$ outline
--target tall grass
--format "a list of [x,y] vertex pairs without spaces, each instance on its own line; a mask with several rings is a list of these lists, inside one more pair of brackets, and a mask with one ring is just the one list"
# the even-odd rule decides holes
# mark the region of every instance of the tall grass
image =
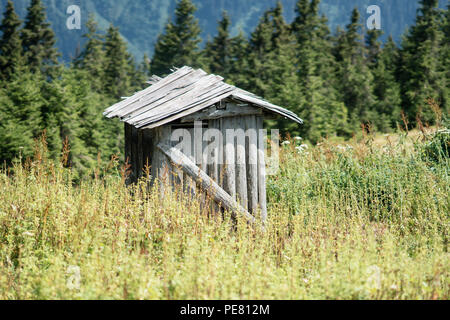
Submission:
[[294,148],[294,141],[281,151],[281,172],[268,181],[269,221],[265,234],[240,222],[236,225],[226,217],[211,218],[200,207],[197,200],[177,194],[167,195],[162,200],[156,188],[148,189],[146,181],[125,188],[119,167],[113,162],[106,170],[98,170],[92,179],[85,179],[75,186],[73,182],[73,173],[60,164],[49,161],[38,148],[34,161],[24,161],[0,172],[0,299],[449,299],[449,264],[448,241],[449,213],[449,187],[448,162],[430,166],[417,151],[405,149],[401,144],[375,149],[367,139],[350,147],[336,146],[327,141],[308,151]]

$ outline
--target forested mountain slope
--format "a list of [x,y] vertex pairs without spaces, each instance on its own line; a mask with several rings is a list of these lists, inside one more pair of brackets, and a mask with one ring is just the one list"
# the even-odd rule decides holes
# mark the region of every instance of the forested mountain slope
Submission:
[[[82,36],[86,31],[84,25],[90,13],[94,14],[99,22],[102,29],[106,29],[110,23],[119,27],[122,35],[128,42],[130,50],[138,57],[146,53],[151,57],[157,36],[163,29],[165,24],[174,11],[177,0],[42,0],[47,9],[47,14],[58,39],[57,45],[63,54],[64,60],[68,61],[82,44]],[[392,34],[396,40],[400,39],[406,28],[413,24],[419,0],[321,0],[321,10],[329,19],[332,31],[339,25],[343,26],[348,22],[351,11],[356,5],[359,9],[363,20],[367,19],[369,15],[366,11],[369,5],[378,5],[381,9],[382,28],[386,36]],[[196,15],[203,31],[203,38],[206,39],[215,34],[217,23],[223,10],[227,10],[232,20],[233,34],[237,34],[241,30],[247,34],[252,31],[264,11],[274,6],[277,0],[193,0],[198,8]],[[65,12],[70,5],[77,5],[81,8],[82,30],[67,30],[66,21],[69,15]],[[281,0],[285,10],[286,19],[290,22],[293,18],[296,0]],[[24,18],[29,0],[14,0],[15,7],[21,17]],[[6,0],[0,0],[1,6],[1,15],[5,10]],[[441,0],[439,6],[444,7],[447,1]]]

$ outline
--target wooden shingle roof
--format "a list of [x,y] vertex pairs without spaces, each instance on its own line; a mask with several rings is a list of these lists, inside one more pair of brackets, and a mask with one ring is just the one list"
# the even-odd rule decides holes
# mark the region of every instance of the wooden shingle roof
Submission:
[[105,110],[104,115],[109,118],[117,117],[122,121],[139,128],[154,128],[174,121],[209,107],[226,98],[232,98],[264,109],[290,119],[300,124],[304,122],[296,115],[290,111],[272,104],[257,96],[224,82],[222,77],[215,75],[209,75],[205,71],[185,66],[163,78],[154,76],[149,80],[151,85],[147,88],[122,101],[115,104]]

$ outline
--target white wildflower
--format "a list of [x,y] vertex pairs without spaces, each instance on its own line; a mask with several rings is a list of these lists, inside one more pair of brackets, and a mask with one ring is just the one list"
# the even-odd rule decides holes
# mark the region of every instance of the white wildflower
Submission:
[[290,143],[290,141],[284,141],[283,140],[282,145],[289,145]]

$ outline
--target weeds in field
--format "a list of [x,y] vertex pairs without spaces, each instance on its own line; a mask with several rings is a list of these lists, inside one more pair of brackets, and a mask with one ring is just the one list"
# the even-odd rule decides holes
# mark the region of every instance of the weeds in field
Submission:
[[378,149],[372,145],[373,137],[366,136],[361,142],[343,146],[326,141],[301,153],[296,148],[300,140],[284,145],[281,154],[281,173],[268,181],[269,217],[266,233],[261,233],[240,221],[235,229],[227,215],[213,219],[201,208],[197,200],[181,194],[166,195],[162,200],[156,187],[150,188],[145,180],[127,188],[124,183],[127,168],[120,168],[116,158],[105,168],[98,168],[91,179],[85,179],[74,185],[74,173],[63,166],[68,156],[63,152],[62,163],[51,162],[45,155],[45,144],[41,141],[34,160],[23,161],[0,173],[0,299],[313,299],[449,299],[449,264],[448,241],[449,217],[449,187],[448,162],[438,162],[431,167],[416,149],[405,150],[401,141]]

